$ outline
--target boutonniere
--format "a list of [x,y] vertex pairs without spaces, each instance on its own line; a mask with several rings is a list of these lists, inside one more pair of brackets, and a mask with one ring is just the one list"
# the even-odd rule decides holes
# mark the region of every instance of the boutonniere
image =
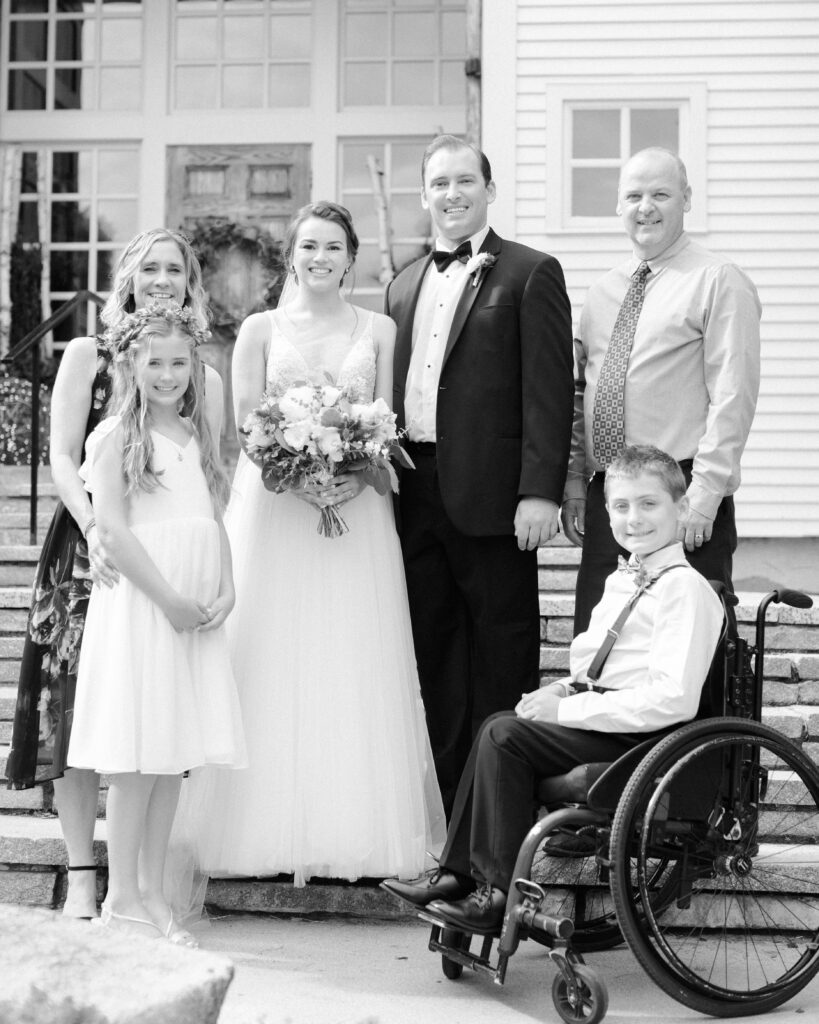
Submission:
[[477,288],[484,274],[495,264],[497,257],[491,253],[485,252],[480,252],[470,258],[466,265],[466,272],[473,276],[472,287]]

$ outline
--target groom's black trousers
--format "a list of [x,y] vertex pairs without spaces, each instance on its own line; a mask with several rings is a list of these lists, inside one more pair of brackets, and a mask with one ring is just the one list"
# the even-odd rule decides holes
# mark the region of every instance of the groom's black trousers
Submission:
[[451,811],[455,793],[474,736],[487,716],[514,706],[522,693],[538,688],[540,629],[536,551],[519,552],[515,536],[472,537],[461,533],[449,519],[440,494],[434,445],[406,444],[416,468],[402,475],[399,498],[400,526],[416,658],[438,780],[447,814]]
[[634,746],[661,733],[609,734],[520,719],[512,712],[507,711],[487,719],[471,749],[456,795],[440,866],[456,874],[488,883],[508,893],[521,843],[534,822],[536,809],[535,792],[539,779],[563,774],[580,764],[615,760]]

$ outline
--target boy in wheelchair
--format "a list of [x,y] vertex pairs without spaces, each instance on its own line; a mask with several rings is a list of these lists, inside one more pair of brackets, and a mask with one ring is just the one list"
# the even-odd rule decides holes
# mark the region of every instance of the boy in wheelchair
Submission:
[[607,507],[615,540],[632,555],[607,579],[603,596],[593,612],[588,629],[571,642],[570,675],[523,696],[514,710],[488,718],[476,739],[461,778],[439,867],[432,875],[414,883],[386,880],[383,887],[418,907],[428,907],[455,930],[488,935],[500,929],[519,848],[533,821],[533,796],[539,779],[563,774],[580,764],[615,760],[632,747],[694,718],[723,622],[722,606],[708,582],[687,564],[677,527],[687,508],[684,477],[674,458],[651,446],[627,447],[607,470],[605,483]]

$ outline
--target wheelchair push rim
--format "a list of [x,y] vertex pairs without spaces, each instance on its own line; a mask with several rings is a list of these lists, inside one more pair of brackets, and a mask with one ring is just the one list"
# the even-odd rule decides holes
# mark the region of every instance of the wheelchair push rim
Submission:
[[[695,724],[666,739],[645,758],[624,792],[612,825],[612,890],[621,928],[632,951],[656,983],[681,1003],[720,1017],[763,1012],[788,1000],[805,986],[819,969],[819,774],[813,762],[777,731],[756,722],[721,719]],[[648,890],[649,866],[660,853],[678,863],[677,894],[655,915]],[[633,872],[622,867],[634,857],[637,865],[636,893]]]

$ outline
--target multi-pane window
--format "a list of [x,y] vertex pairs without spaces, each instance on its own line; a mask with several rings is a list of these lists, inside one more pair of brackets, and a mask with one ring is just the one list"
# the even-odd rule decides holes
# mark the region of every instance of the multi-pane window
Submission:
[[6,109],[34,111],[72,110],[138,110],[141,106],[143,38],[142,2],[136,0],[8,0],[8,34],[4,44],[7,68]]
[[342,0],[341,93],[343,106],[463,105],[465,96],[464,63],[466,52],[466,0]]
[[[48,263],[51,309],[55,310],[78,291],[86,289],[105,295],[110,289],[112,269],[123,246],[137,231],[138,173],[138,150],[134,147],[112,145],[86,148],[23,150],[17,239],[23,243],[40,243]],[[89,310],[80,309],[55,329],[54,337],[57,344],[94,330],[94,305],[89,303]]]
[[650,146],[660,146],[677,153],[680,147],[680,105],[639,103],[632,105],[592,103],[574,106],[570,109],[569,218],[614,217],[618,180],[621,167],[633,153]]
[[311,105],[312,0],[176,0],[174,21],[173,62],[173,104],[176,109],[225,109],[283,107],[307,107]]
[[358,139],[341,142],[340,147],[340,200],[350,211],[361,244],[355,266],[353,300],[365,306],[381,310],[384,285],[380,279],[382,264],[379,243],[379,220],[376,196],[367,157],[373,157],[382,171],[388,207],[391,232],[389,241],[392,261],[397,271],[422,254],[430,235],[430,219],[420,202],[420,172],[421,158],[429,139]]

